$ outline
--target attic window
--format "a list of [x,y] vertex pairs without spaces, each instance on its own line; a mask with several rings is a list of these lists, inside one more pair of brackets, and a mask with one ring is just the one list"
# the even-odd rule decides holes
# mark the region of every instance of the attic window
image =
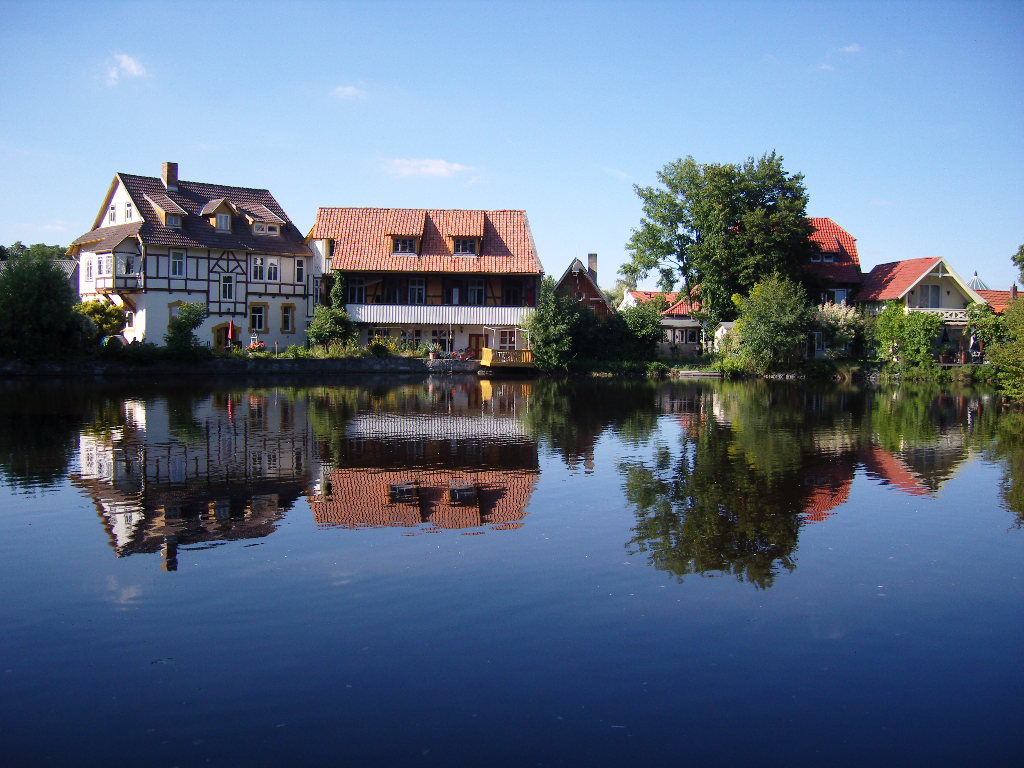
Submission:
[[823,255],[823,261],[827,263],[833,263],[835,260],[835,252],[825,252]]
[[216,216],[216,222],[215,226],[218,231],[231,231],[231,218],[229,214],[223,213],[218,213]]
[[416,243],[416,238],[396,237],[393,240],[393,253],[398,254],[417,254]]
[[406,482],[398,484],[391,484],[389,487],[389,499],[391,503],[415,503],[418,499],[418,489],[415,482]]
[[475,486],[470,485],[466,486],[450,486],[449,493],[450,502],[457,505],[472,504],[476,502],[476,490]]
[[811,253],[810,260],[812,262],[820,262],[822,259],[822,255],[820,251],[816,250]]
[[182,225],[182,221],[180,216],[175,214],[168,214],[166,217],[166,226],[173,228],[180,228]]
[[280,225],[274,223],[260,222],[256,221],[253,225],[253,233],[259,235],[280,235]]
[[455,255],[470,256],[476,256],[478,241],[472,238],[455,238],[453,245],[453,251]]
[[108,223],[112,224],[116,222],[116,205],[110,205],[108,213]]

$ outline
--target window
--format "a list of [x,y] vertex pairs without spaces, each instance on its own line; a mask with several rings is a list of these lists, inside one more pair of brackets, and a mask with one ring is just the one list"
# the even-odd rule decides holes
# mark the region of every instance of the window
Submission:
[[699,329],[693,328],[695,329],[686,329],[686,337],[685,342],[691,344],[695,344],[699,343],[700,332]]
[[278,262],[274,261],[268,262],[267,271],[267,280],[273,282],[279,281],[279,267]]
[[484,281],[481,279],[471,279],[468,283],[468,295],[467,297],[469,305],[480,306],[484,305]]
[[125,202],[125,221],[132,221],[133,217],[133,206],[131,202]]
[[112,224],[116,222],[116,206],[110,205],[108,213],[108,223]]
[[393,253],[400,254],[416,254],[416,238],[404,238],[396,237],[394,240]]
[[185,277],[185,251],[170,251],[170,273],[171,277]]
[[425,278],[410,278],[408,285],[408,303],[412,305],[420,305],[425,304]]
[[833,263],[835,260],[835,252],[825,252],[823,255],[823,261],[827,263]]
[[264,261],[263,257],[253,257],[251,273],[253,281],[263,281],[265,277]]
[[520,281],[506,281],[503,286],[503,305],[508,306],[522,306],[522,286]]
[[514,329],[499,329],[499,350],[515,350],[515,335],[516,333]]
[[85,258],[85,281],[93,281],[93,262],[92,258]]
[[354,304],[366,304],[366,293],[364,281],[358,278],[348,281],[347,288],[347,303]]
[[182,225],[182,220],[180,215],[168,214],[166,217],[166,226],[173,228],[180,228]]
[[474,239],[464,239],[458,238],[454,240],[454,254],[469,256],[476,255],[477,251],[477,241]]
[[447,330],[439,329],[435,329],[431,331],[431,339],[432,343],[438,345],[442,351],[451,352],[452,350],[452,333]]
[[822,295],[823,302],[831,302],[837,304],[841,304],[846,303],[848,294],[848,289],[827,289]]
[[371,344],[376,337],[382,340],[390,339],[390,332],[388,328],[369,328],[367,332],[367,344]]
[[125,328],[134,328],[135,322],[135,313],[130,311],[125,311]]
[[294,329],[294,306],[290,305],[282,305],[281,322],[281,331],[285,333],[291,333]]
[[278,235],[280,232],[280,226],[277,224],[262,222],[254,222],[253,227],[254,234],[261,235]]
[[250,331],[255,332],[262,332],[265,328],[265,307],[262,305],[253,305],[250,309]]
[[301,284],[305,284],[305,272],[304,259],[300,258],[295,260],[295,282]]
[[818,250],[814,250],[810,258],[810,262],[821,262],[822,258],[822,253]]
[[216,229],[220,231],[231,231],[231,218],[229,214],[219,213],[216,216]]
[[135,256],[131,254],[126,254],[124,260],[123,275],[135,275]]
[[917,306],[920,308],[938,308],[941,306],[940,289],[940,285],[932,285],[924,284],[917,287],[918,295],[918,301]]
[[230,274],[222,274],[220,277],[220,296],[221,300],[234,300],[234,275]]
[[112,258],[111,254],[101,254],[97,256],[97,276],[111,276],[112,272]]

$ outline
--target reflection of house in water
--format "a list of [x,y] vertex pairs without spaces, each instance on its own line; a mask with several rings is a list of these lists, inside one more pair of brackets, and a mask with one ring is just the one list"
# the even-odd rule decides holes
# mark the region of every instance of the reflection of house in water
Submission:
[[312,441],[303,408],[272,390],[221,394],[186,400],[128,400],[123,403],[123,424],[105,431],[95,430],[80,436],[80,472],[72,475],[72,482],[93,498],[117,556],[161,551],[167,571],[177,569],[177,547],[268,536],[296,499],[310,488],[313,476],[310,465]]
[[335,467],[323,474],[320,494],[309,498],[316,524],[348,528],[393,526],[416,527],[425,532],[446,529],[506,529],[520,527],[539,473],[537,447],[523,431],[517,414],[528,405],[529,384],[518,382],[485,382],[481,392],[473,382],[469,396],[437,386],[432,408],[417,412],[361,412],[347,424],[342,452]]

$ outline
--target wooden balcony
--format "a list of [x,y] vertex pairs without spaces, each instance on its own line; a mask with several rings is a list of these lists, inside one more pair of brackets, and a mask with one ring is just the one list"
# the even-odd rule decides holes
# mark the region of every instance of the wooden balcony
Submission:
[[965,325],[967,322],[967,309],[930,308],[908,307],[908,312],[923,312],[938,315],[944,323],[955,325]]
[[484,347],[481,351],[480,365],[485,367],[492,368],[521,368],[530,369],[535,368],[532,351],[528,349],[500,350]]

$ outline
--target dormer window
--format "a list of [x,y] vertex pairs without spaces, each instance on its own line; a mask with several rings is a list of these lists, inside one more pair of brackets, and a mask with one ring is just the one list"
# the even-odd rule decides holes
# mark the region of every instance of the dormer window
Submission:
[[253,233],[259,235],[280,235],[280,225],[272,223],[262,222],[257,221],[253,223]]
[[475,256],[478,252],[478,240],[474,238],[455,238],[453,244],[453,254],[463,256]]
[[181,228],[182,224],[181,216],[174,214],[168,214],[166,217],[166,226],[172,228]]
[[416,238],[408,237],[393,237],[393,254],[404,254],[413,255],[417,253],[417,242]]
[[226,232],[231,230],[231,215],[224,213],[216,213],[215,225],[217,230]]
[[835,260],[835,254],[832,252],[827,252],[823,254],[823,261],[826,263],[833,263]]
[[815,250],[810,257],[810,261],[816,263],[822,261],[822,255],[820,251]]

